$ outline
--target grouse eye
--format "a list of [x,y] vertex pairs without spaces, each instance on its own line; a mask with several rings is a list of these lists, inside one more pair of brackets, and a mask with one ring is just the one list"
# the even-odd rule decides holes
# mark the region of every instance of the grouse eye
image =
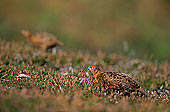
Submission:
[[92,69],[95,69],[95,67],[92,67]]

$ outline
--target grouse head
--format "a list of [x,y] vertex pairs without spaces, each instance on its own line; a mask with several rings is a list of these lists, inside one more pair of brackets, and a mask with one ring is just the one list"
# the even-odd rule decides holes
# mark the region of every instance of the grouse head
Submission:
[[27,30],[21,30],[21,34],[22,34],[26,37],[28,38],[31,37],[31,33]]
[[97,73],[101,73],[101,71],[98,67],[94,66],[90,66],[89,68],[88,66],[88,70],[90,70],[93,74],[95,77],[99,74]]

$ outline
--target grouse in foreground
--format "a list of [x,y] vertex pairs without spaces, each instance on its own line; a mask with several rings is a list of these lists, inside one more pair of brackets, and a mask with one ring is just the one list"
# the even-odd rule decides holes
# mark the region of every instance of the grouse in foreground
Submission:
[[123,95],[130,95],[130,93],[135,92],[139,92],[143,95],[146,95],[143,90],[137,82],[132,78],[126,74],[117,72],[103,72],[97,67],[95,66],[91,66],[87,68],[92,72],[93,76],[94,74],[95,79],[98,83],[102,84],[103,88],[107,90],[116,92],[123,93]]

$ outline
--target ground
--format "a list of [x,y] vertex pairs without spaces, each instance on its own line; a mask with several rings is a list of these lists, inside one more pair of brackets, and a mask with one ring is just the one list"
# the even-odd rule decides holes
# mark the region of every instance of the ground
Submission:
[[[0,86],[0,111],[7,112],[16,112],[25,111],[23,112],[36,111],[34,112],[41,111],[53,112],[62,111],[97,111],[95,112],[104,111],[130,111],[134,112],[139,111],[143,111],[147,112],[154,111],[170,111],[170,66],[169,62],[165,61],[160,62],[152,60],[146,59],[145,60],[129,57],[114,53],[108,54],[99,50],[96,54],[91,54],[88,52],[79,50],[71,51],[67,49],[62,49],[58,50],[57,54],[53,56],[50,52],[42,56],[37,53],[37,51],[32,48],[28,45],[23,43],[12,42],[8,42],[1,40],[0,43],[0,75],[1,79]],[[105,95],[102,88],[95,80],[93,76],[87,69],[90,65],[97,65],[104,71],[113,71],[126,73],[132,77],[139,82],[142,88],[148,93],[148,97],[139,97],[136,92],[129,97],[125,97],[120,95],[113,96],[110,94]],[[17,75],[24,74],[31,76],[31,78],[18,79]]]

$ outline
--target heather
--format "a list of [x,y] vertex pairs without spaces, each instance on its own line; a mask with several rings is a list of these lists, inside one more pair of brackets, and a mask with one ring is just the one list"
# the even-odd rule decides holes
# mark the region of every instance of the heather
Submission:
[[[26,112],[33,111],[45,111],[49,112],[64,111],[97,111],[130,111],[134,112],[139,111],[170,111],[169,102],[170,104],[170,65],[168,61],[164,61],[160,62],[154,60],[146,59],[140,59],[120,54],[112,53],[107,53],[103,51],[99,50],[92,54],[87,51],[81,50],[73,50],[62,48],[57,50],[57,54],[52,54],[49,52],[42,56],[38,51],[27,44],[20,42],[9,41],[0,40],[0,76],[1,80],[0,85],[0,110],[6,112],[16,112],[22,111]],[[142,88],[148,93],[148,97],[140,97],[135,93],[128,97],[119,95],[107,94],[108,95],[103,94],[103,89],[95,80],[93,76],[86,68],[91,65],[97,65],[104,71],[114,71],[126,73],[132,77],[139,82]],[[32,78],[21,79],[16,76],[21,74],[25,74],[30,76]]]

